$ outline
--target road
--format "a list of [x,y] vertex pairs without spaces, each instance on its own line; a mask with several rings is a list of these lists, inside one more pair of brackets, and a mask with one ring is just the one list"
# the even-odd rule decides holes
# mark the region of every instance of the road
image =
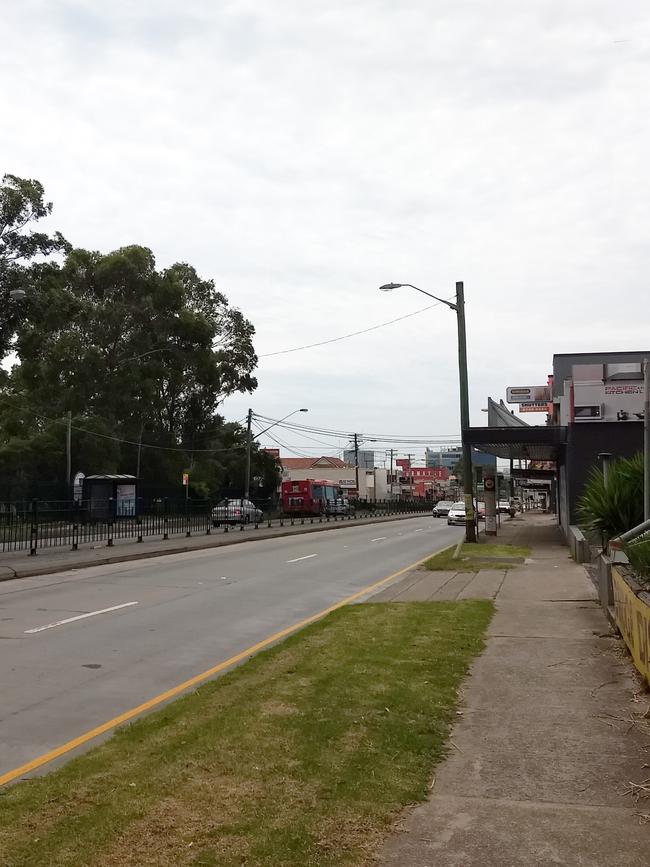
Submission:
[[0,586],[0,695],[0,777],[258,643],[264,639],[311,616],[459,539],[463,531],[427,516],[407,520],[345,527],[337,531],[243,543],[238,545],[3,582]]

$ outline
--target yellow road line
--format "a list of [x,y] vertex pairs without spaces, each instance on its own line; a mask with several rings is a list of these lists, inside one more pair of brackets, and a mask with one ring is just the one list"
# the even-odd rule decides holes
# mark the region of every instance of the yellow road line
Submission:
[[240,662],[281,639],[344,606],[351,603],[418,566],[441,551],[437,551],[419,560],[341,600],[329,607],[267,637],[239,653],[195,676],[63,744],[0,776],[0,785],[5,785],[87,743],[95,738],[173,698],[230,667]]

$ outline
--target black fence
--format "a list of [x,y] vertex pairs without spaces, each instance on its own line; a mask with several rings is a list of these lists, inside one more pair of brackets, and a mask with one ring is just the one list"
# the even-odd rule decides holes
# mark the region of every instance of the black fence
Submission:
[[318,514],[285,514],[276,500],[268,500],[247,504],[238,499],[217,501],[189,499],[181,500],[136,498],[125,501],[109,499],[75,502],[67,500],[53,501],[37,500],[0,503],[0,553],[23,550],[34,556],[42,549],[67,547],[75,551],[82,545],[97,543],[111,548],[116,540],[131,539],[141,543],[146,538],[168,539],[172,536],[190,536],[264,527],[287,526],[348,521],[369,517],[429,512],[433,505],[425,500],[393,501],[351,501],[342,505],[341,500],[324,501]]

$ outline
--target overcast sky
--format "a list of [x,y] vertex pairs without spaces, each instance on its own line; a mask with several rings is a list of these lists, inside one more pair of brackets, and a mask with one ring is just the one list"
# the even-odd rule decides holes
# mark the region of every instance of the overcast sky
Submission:
[[[259,355],[365,328],[426,306],[426,299],[407,288],[385,295],[376,288],[387,281],[407,281],[449,298],[458,279],[466,283],[472,423],[485,423],[485,396],[504,397],[506,385],[544,384],[554,352],[647,348],[649,298],[650,8],[646,0],[399,0],[137,0],[99,4],[90,0],[24,0],[2,4],[0,169],[41,180],[55,206],[53,223],[76,245],[107,251],[134,242],[152,247],[160,266],[189,261],[255,323]],[[459,427],[455,318],[444,306],[359,337],[311,350],[261,359],[255,395],[231,397],[222,408],[227,418],[240,419],[249,407],[274,418],[306,405],[305,423],[367,433],[458,435]],[[305,454],[333,450],[285,432],[280,438]]]

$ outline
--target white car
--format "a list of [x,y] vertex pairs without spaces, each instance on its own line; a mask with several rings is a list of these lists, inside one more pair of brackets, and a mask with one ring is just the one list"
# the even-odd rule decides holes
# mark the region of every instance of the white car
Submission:
[[235,524],[244,523],[259,522],[263,516],[262,510],[256,507],[252,501],[245,499],[223,499],[212,509],[212,521],[214,527],[218,527],[222,523]]
[[447,521],[448,525],[465,525],[466,521],[466,510],[464,502],[459,501],[453,504],[447,515]]

